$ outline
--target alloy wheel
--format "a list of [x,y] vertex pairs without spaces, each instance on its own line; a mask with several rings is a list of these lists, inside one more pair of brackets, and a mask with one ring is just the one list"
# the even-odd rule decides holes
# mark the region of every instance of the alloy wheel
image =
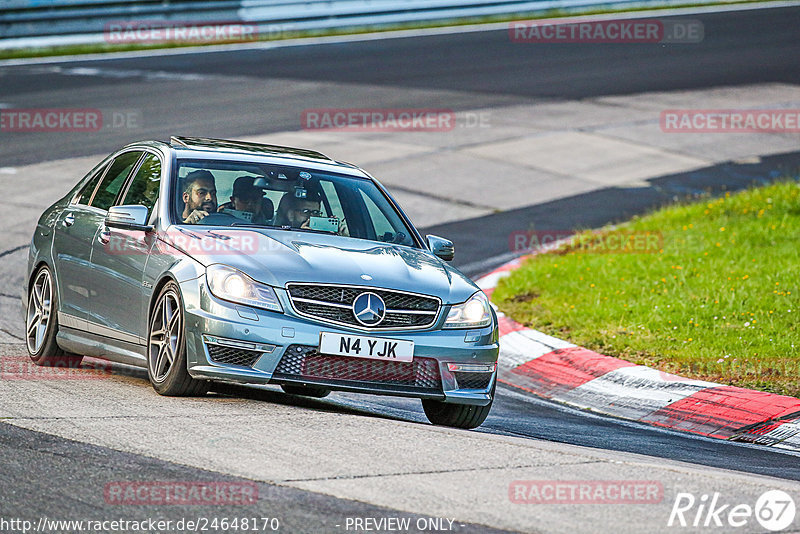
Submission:
[[47,269],[42,269],[38,275],[31,289],[29,297],[26,324],[26,338],[28,350],[32,354],[37,354],[41,349],[44,343],[48,327],[50,323],[52,307],[53,286],[50,274]]
[[151,330],[149,338],[149,354],[148,363],[152,377],[155,382],[164,382],[177,358],[183,331],[182,318],[179,296],[173,291],[168,291],[163,294],[158,302],[151,326]]

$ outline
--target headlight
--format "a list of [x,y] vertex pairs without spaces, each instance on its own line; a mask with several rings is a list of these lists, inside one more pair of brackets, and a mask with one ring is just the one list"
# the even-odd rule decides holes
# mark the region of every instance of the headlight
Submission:
[[211,293],[221,299],[250,306],[279,312],[283,311],[274,290],[269,286],[256,282],[243,273],[233,268],[218,264],[207,267],[206,275]]
[[491,313],[489,301],[485,294],[481,291],[480,290],[464,303],[452,306],[445,322],[444,328],[464,328],[483,327],[491,324]]

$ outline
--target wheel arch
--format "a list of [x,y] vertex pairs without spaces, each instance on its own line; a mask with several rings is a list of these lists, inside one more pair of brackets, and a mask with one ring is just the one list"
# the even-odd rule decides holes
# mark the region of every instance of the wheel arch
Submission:
[[60,290],[60,286],[55,269],[46,259],[40,258],[31,271],[26,284],[25,301],[23,302],[24,314],[27,309],[30,292],[32,288],[37,274],[43,266],[49,268],[51,281],[54,287],[53,289],[56,296],[57,309],[55,311],[57,314],[60,310],[61,305]]
[[35,276],[44,265],[49,268],[51,272],[51,277],[55,280],[54,270],[52,266],[44,259],[40,259],[30,271],[27,284],[27,290],[29,293],[34,282]]
[[180,284],[174,276],[170,273],[166,271],[161,277],[157,283],[154,286],[152,295],[148,304],[147,323],[148,329],[150,326],[150,319],[153,313],[153,310],[159,295],[165,286],[170,282],[174,282],[179,288],[178,294],[183,306],[183,297],[180,288]]

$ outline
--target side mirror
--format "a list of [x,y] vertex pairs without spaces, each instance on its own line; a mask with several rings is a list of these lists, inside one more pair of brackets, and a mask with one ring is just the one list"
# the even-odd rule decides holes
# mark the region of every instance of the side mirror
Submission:
[[454,243],[448,240],[434,235],[427,235],[426,238],[428,246],[431,252],[438,257],[446,261],[451,261],[454,257]]
[[147,224],[148,210],[145,206],[137,205],[124,205],[120,206],[113,206],[109,208],[108,213],[105,219],[105,225],[108,227],[130,230],[150,231],[154,228]]

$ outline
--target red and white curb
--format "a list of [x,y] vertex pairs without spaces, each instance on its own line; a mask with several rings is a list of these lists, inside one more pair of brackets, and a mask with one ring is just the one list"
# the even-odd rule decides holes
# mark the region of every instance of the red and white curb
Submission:
[[[756,443],[800,451],[800,399],[796,398],[685,378],[597,353],[542,333],[515,322],[498,311],[500,334],[500,352],[498,381],[548,399],[593,412],[711,437]],[[525,257],[515,259],[477,280],[478,286],[490,296],[499,281],[522,263]]]

